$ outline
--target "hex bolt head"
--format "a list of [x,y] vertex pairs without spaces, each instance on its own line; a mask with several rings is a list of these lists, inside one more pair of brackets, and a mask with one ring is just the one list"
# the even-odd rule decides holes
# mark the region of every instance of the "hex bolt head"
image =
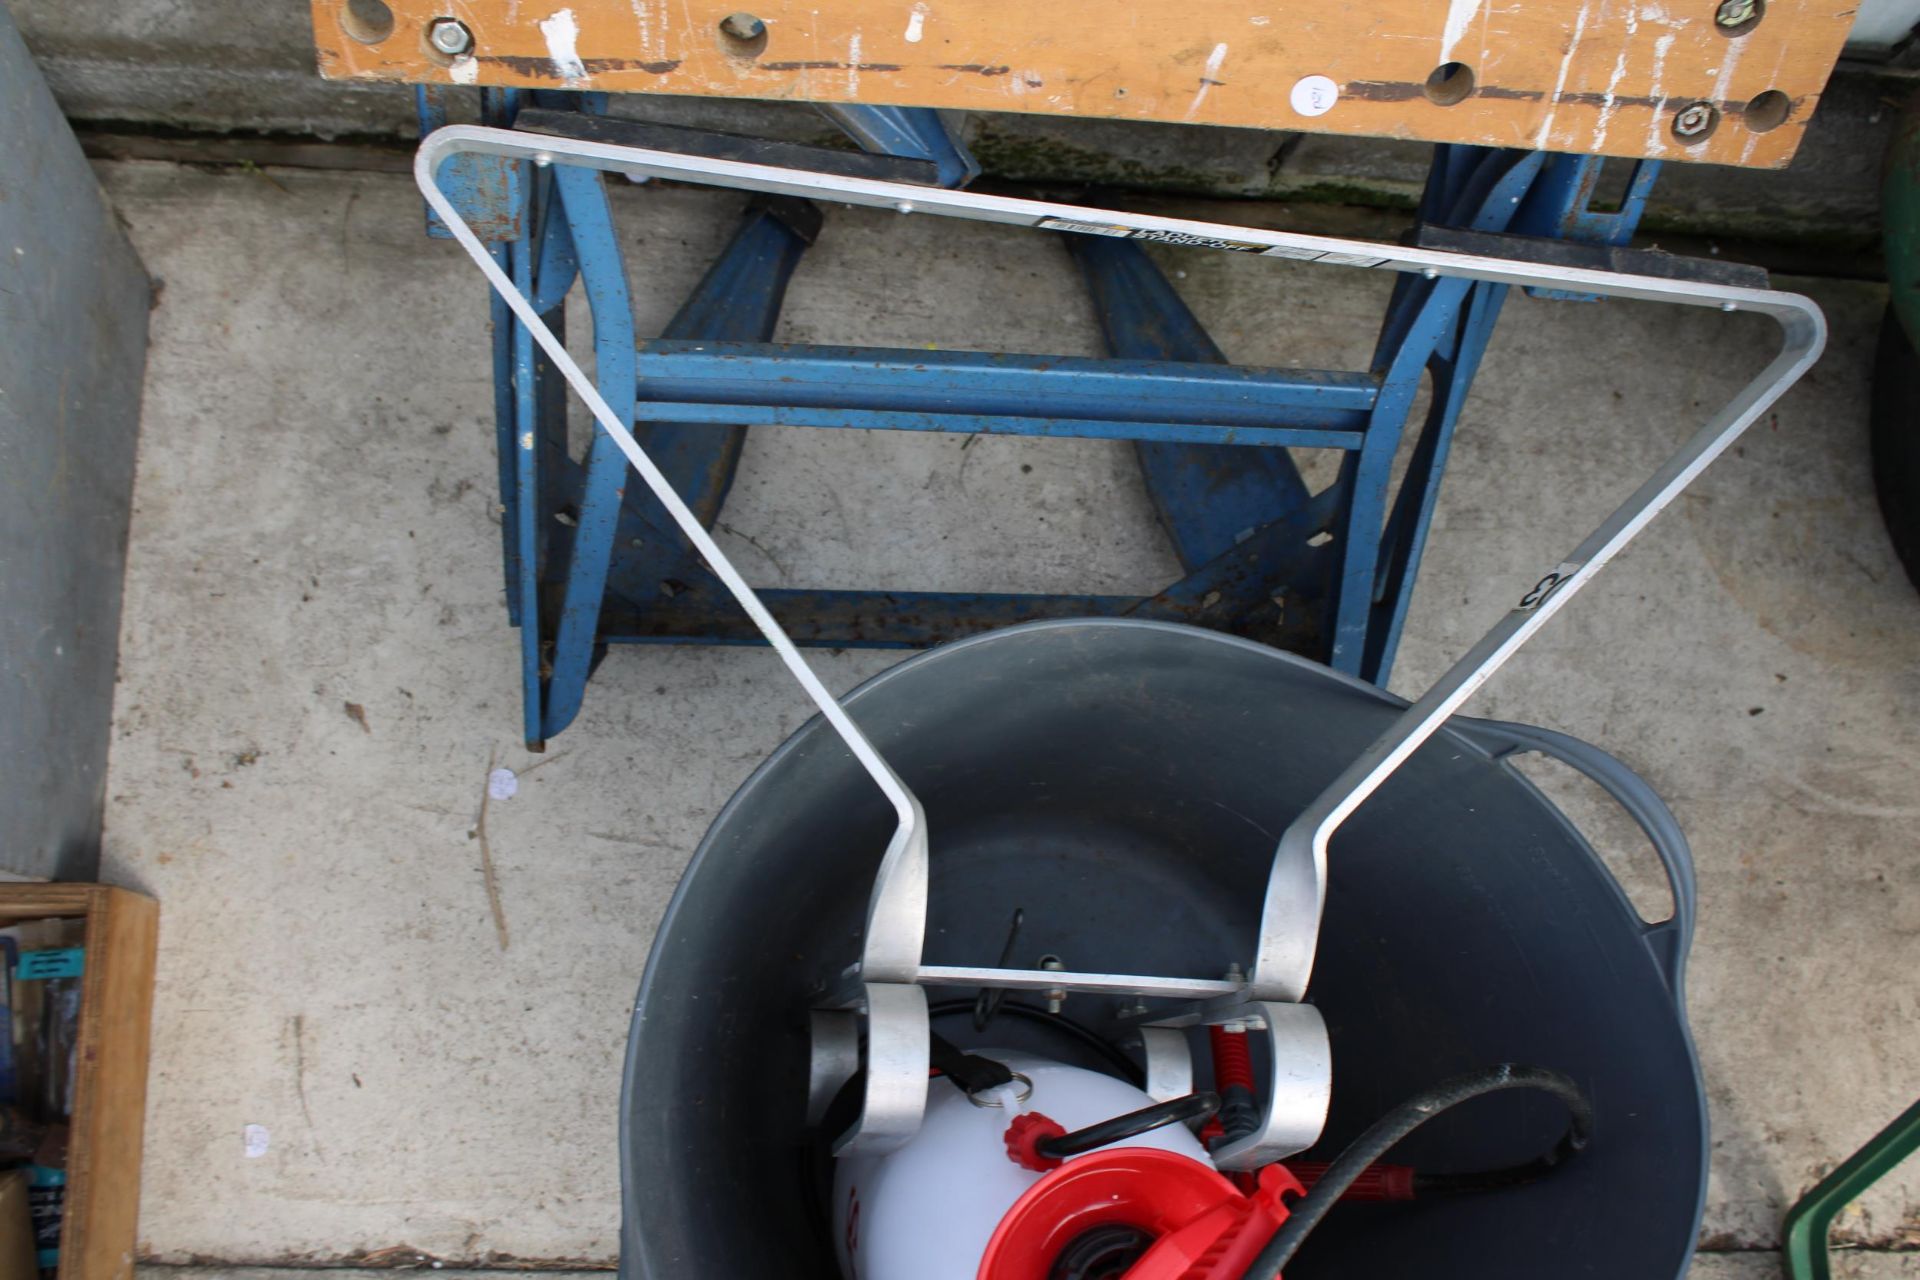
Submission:
[[1680,110],[1674,118],[1672,131],[1676,137],[1685,140],[1699,140],[1711,133],[1718,120],[1718,111],[1712,104],[1705,102],[1695,102]]
[[755,15],[745,12],[735,12],[723,18],[719,25],[722,34],[736,41],[749,42],[758,39],[765,34],[766,28],[765,23]]
[[440,17],[432,20],[428,27],[427,36],[430,45],[440,53],[457,58],[470,53],[473,47],[473,35],[466,25],[457,19],[449,17]]
[[1747,23],[1756,16],[1757,8],[1756,0],[1720,0],[1715,13],[1715,21],[1718,26],[1725,28],[1737,27]]

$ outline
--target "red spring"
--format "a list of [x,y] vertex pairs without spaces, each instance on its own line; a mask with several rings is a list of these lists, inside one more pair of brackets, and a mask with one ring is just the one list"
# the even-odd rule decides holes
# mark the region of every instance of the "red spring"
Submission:
[[[1342,1201],[1370,1201],[1374,1202],[1409,1201],[1416,1198],[1414,1183],[1415,1171],[1411,1166],[1377,1163],[1369,1166],[1341,1196]],[[1286,1167],[1309,1192],[1324,1176],[1331,1165],[1317,1162],[1288,1161]]]
[[1228,1089],[1237,1086],[1252,1094],[1254,1090],[1254,1079],[1247,1039],[1244,1033],[1229,1032],[1218,1026],[1209,1027],[1210,1043],[1214,1066],[1215,1090],[1224,1097]]

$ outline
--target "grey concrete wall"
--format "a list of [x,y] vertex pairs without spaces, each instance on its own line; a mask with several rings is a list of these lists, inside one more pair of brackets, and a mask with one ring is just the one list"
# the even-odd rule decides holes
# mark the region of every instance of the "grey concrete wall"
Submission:
[[[316,75],[307,6],[230,0],[12,0],[24,32],[66,112],[80,122],[207,131],[252,130],[321,136],[405,137],[413,134],[411,95],[405,88],[324,82]],[[969,121],[970,140],[991,177],[1018,181],[1086,183],[1185,193],[1358,203],[1407,202],[1417,189],[1429,149],[1422,144],[1259,131],[993,114]],[[1913,89],[1910,73],[1852,68],[1836,79],[1791,170],[1781,173],[1670,164],[1647,225],[1656,230],[1793,240],[1813,237],[1843,245],[1870,245],[1877,232],[1877,169],[1897,107]],[[805,139],[831,132],[804,106],[651,97],[626,100],[632,115]]]
[[79,145],[66,126],[4,7],[0,7],[0,172],[0,771],[0,868],[22,875],[90,879],[97,865],[148,310],[148,278],[101,195]]

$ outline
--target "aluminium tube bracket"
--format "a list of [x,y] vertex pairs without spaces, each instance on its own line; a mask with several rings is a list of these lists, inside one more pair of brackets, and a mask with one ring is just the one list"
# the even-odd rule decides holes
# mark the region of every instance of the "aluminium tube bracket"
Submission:
[[[1811,299],[1769,289],[1278,231],[906,184],[460,124],[428,134],[415,155],[414,176],[427,201],[743,609],[894,809],[898,823],[874,878],[860,958],[832,1006],[861,1016],[868,1040],[861,1119],[836,1144],[837,1153],[893,1149],[917,1132],[926,1091],[926,1056],[903,1047],[926,1034],[925,986],[1095,992],[1181,1002],[1176,1014],[1152,1019],[1165,1027],[1246,1017],[1246,1005],[1271,1008],[1299,1004],[1308,990],[1325,896],[1327,847],[1337,828],[1491,676],[1815,362],[1825,344],[1825,320]],[[921,805],[817,676],[764,605],[634,439],[626,414],[616,412],[491,256],[436,180],[443,162],[460,155],[483,155],[542,166],[554,164],[926,215],[1239,252],[1278,258],[1766,315],[1780,326],[1781,347],[1773,359],[1567,557],[1516,590],[1516,605],[1317,798],[1283,833],[1271,868],[1251,970],[1244,981],[923,964],[928,888],[928,833]],[[1292,1086],[1270,1089],[1259,1159],[1303,1133],[1304,1091]],[[829,1052],[844,1055],[844,1035],[837,1033]],[[1229,1158],[1254,1160],[1251,1146]],[[1306,1020],[1285,1015],[1296,1031]]]

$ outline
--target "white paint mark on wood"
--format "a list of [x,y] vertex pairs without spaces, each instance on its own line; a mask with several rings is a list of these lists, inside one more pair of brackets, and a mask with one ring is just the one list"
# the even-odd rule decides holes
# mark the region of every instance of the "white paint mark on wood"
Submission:
[[1571,63],[1578,52],[1589,13],[1589,6],[1583,5],[1578,14],[1571,38],[1561,60],[1555,84],[1548,101],[1546,114],[1537,133],[1534,143],[1535,149],[1545,149],[1549,144],[1552,125],[1556,115],[1560,97],[1567,81]]
[[1269,25],[1271,21],[1270,17],[1262,15],[1256,15],[1248,17],[1250,24],[1256,26],[1264,26]]
[[[1663,85],[1664,65],[1667,54],[1677,37],[1670,33],[1661,35],[1655,42],[1649,92],[1652,103],[1646,149],[1649,154],[1660,155],[1666,151],[1666,117]],[[1642,10],[1643,17],[1648,11]]]
[[635,16],[639,38],[639,46],[643,52],[651,51],[653,42],[650,15],[646,0],[630,0],[630,6]]
[[[1603,103],[1596,121],[1592,151],[1602,151],[1617,104],[1618,89],[1626,73],[1633,36],[1637,32],[1638,24],[1636,7],[1630,0],[1625,15],[1624,25],[1626,30],[1603,96]],[[1606,7],[1603,3],[1601,18],[1604,25],[1608,16]]]
[[1727,42],[1728,48],[1715,82],[1712,98],[1717,104],[1725,102],[1731,81],[1742,53],[1749,43],[1742,40],[1732,40]]
[[454,60],[448,69],[450,79],[456,84],[469,86],[477,83],[479,66],[477,59],[469,55]]
[[1452,62],[1455,49],[1480,11],[1482,0],[1450,0],[1443,29],[1442,44],[1438,59],[1440,63]]
[[1229,45],[1223,42],[1215,45],[1208,57],[1201,73],[1200,87],[1189,105],[1184,118],[1191,120],[1200,108],[1217,79],[1229,51]]
[[1603,103],[1596,121],[1593,149],[1597,152],[1603,149],[1612,118],[1617,106],[1617,90],[1626,72],[1629,46],[1623,42],[1604,92]]
[[857,31],[849,37],[846,82],[846,92],[849,98],[857,98],[859,90],[860,65],[862,60],[862,35]]
[[912,8],[903,38],[909,43],[919,43],[923,37],[924,25],[928,12],[928,6],[923,3],[915,3]]
[[571,84],[588,79],[587,73],[577,49],[579,32],[578,24],[572,9],[565,7],[538,23],[547,45],[549,56],[555,75]]

